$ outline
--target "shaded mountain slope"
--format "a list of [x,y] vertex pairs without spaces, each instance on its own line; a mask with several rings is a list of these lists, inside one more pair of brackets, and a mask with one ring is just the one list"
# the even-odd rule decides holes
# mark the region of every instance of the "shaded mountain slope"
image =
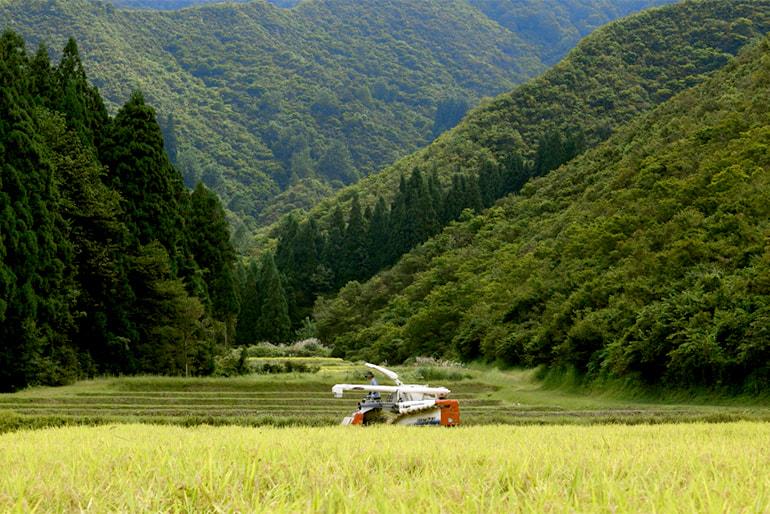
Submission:
[[[348,210],[352,197],[357,196],[363,206],[373,208],[379,198],[390,204],[398,194],[400,177],[409,177],[416,167],[425,175],[435,171],[447,194],[457,176],[480,182],[483,170],[491,168],[499,171],[509,186],[480,192],[493,199],[518,189],[529,177],[542,175],[575,155],[609,137],[617,126],[660,104],[679,91],[702,82],[747,44],[760,38],[770,29],[770,2],[740,2],[725,0],[684,2],[647,11],[612,23],[588,36],[562,61],[541,76],[491,100],[472,110],[456,128],[443,134],[431,145],[397,162],[394,166],[366,178],[318,206],[309,217],[315,218],[320,231],[325,232],[337,208]],[[571,154],[562,148],[570,139],[580,141],[582,149],[574,148]],[[269,236],[280,240],[282,231],[273,229]],[[267,247],[273,241],[266,237],[260,244]],[[518,169],[510,165],[522,162]]]
[[433,355],[469,359],[480,358],[524,365],[572,366],[592,376],[627,377],[647,383],[762,388],[770,376],[766,329],[770,310],[770,258],[767,250],[770,174],[770,116],[768,41],[764,40],[701,84],[684,91],[652,112],[622,125],[608,141],[558,170],[527,185],[521,194],[509,197],[483,215],[454,225],[365,284],[350,283],[336,298],[319,302],[314,313],[322,331],[341,354],[394,362],[412,355]]
[[[307,0],[287,10],[263,1],[212,4],[176,10],[186,2],[115,2],[115,6],[156,7],[175,10],[121,10],[103,1],[10,0],[0,4],[0,17],[33,48],[41,41],[58,50],[71,35],[76,38],[86,58],[84,65],[113,113],[137,87],[158,109],[171,157],[191,188],[199,179],[219,194],[228,209],[251,228],[268,223],[295,208],[308,209],[336,190],[378,170],[430,142],[435,135],[457,123],[464,112],[483,97],[498,94],[546,69],[540,55],[560,55],[577,41],[575,36],[616,15],[667,0],[604,1],[575,0],[558,7],[539,0],[470,5],[466,0],[354,2],[343,0]],[[546,11],[552,18],[539,20]]]
[[525,2],[518,0],[468,0],[471,4],[479,8],[489,17],[533,44],[542,61],[549,65],[555,64],[583,38],[597,28],[635,12],[641,11],[656,6],[671,3],[670,1],[640,0],[544,0]]
[[200,178],[218,192],[231,210],[249,218],[259,215],[274,194],[304,180],[339,187],[392,162],[432,140],[437,101],[453,97],[474,104],[481,96],[498,94],[544,69],[522,40],[461,0],[408,2],[400,0],[381,2],[311,1],[292,9],[281,9],[265,2],[223,3],[173,11],[121,11],[107,3],[81,1],[11,1],[0,3],[0,17],[34,49],[43,40],[49,48],[60,48],[69,36],[75,37],[85,57],[84,65],[112,111],[138,87],[158,110],[168,139],[177,141],[169,153],[190,185]]

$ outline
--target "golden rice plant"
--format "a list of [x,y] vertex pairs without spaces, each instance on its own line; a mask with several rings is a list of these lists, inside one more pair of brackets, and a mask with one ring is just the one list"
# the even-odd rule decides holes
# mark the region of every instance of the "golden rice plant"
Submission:
[[193,427],[126,425],[63,428],[10,433],[0,436],[0,512],[12,512],[420,512],[769,512],[770,504],[770,424],[739,422],[718,424],[563,426],[482,426],[447,429],[391,426],[298,428]]

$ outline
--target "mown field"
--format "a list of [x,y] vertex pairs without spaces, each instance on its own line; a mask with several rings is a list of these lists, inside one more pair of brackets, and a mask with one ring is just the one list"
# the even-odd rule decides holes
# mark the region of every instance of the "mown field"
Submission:
[[[58,388],[34,388],[11,394],[0,395],[0,433],[27,428],[41,428],[71,425],[97,425],[123,423],[171,424],[185,426],[207,425],[270,426],[333,426],[354,411],[362,395],[347,393],[343,399],[333,398],[331,387],[336,383],[365,383],[363,366],[334,359],[314,358],[253,359],[263,363],[317,366],[316,373],[285,373],[222,378],[134,377],[96,379]],[[750,402],[680,402],[618,398],[605,395],[587,394],[546,385],[533,378],[533,371],[486,371],[422,366],[396,368],[404,382],[448,386],[452,391],[451,397],[460,400],[461,425],[516,424],[595,424],[618,423],[630,424],[692,421],[719,422],[743,420],[770,420],[770,407]],[[380,384],[390,383],[386,377],[380,377]]]
[[0,512],[313,512],[355,513],[630,512],[764,513],[770,509],[770,429],[765,422],[737,422],[652,425],[468,426],[451,429],[381,425],[373,427],[191,427],[120,424],[95,427],[67,427],[9,433],[0,436]]

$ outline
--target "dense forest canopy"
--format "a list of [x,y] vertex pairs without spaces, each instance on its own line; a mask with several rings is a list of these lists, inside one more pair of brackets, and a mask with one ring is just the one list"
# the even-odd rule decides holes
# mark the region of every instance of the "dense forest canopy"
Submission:
[[60,384],[101,373],[125,374],[135,373],[210,374],[217,350],[234,332],[239,305],[235,286],[235,256],[222,206],[216,195],[199,183],[194,192],[189,191],[169,160],[154,109],[146,103],[142,93],[135,90],[113,118],[109,115],[97,90],[88,82],[74,38],[66,42],[59,65],[51,65],[47,48],[41,44],[34,55],[30,55],[21,36],[7,29],[0,37],[0,281],[0,392],[37,384]]
[[[682,91],[653,110],[616,127],[609,139],[561,168],[533,181],[481,215],[458,221],[369,281],[348,283],[337,296],[317,303],[315,313],[320,332],[333,341],[339,355],[394,362],[415,354],[505,362],[516,365],[571,366],[589,378],[617,378],[655,385],[723,387],[733,391],[760,392],[770,383],[770,357],[767,333],[770,300],[767,235],[770,213],[768,209],[770,104],[768,97],[770,41],[764,38],[702,82]],[[756,28],[766,16],[727,21],[724,27]],[[702,3],[720,9],[740,9],[738,1]],[[769,7],[764,1],[741,4],[757,13]],[[625,26],[617,23],[611,30],[619,33]],[[663,37],[648,44],[666,43]],[[581,46],[572,55],[584,55]]]
[[687,2],[645,12],[610,24],[587,37],[564,60],[541,76],[491,100],[470,112],[459,126],[439,137],[433,144],[381,172],[347,188],[303,217],[295,214],[279,223],[263,246],[277,245],[277,264],[288,280],[292,321],[296,327],[308,316],[315,297],[332,294],[349,280],[366,281],[378,271],[395,263],[404,253],[434,235],[454,220],[472,216],[506,195],[518,192],[530,178],[541,176],[608,138],[616,128],[671,98],[677,92],[701,83],[738,53],[743,46],[762,37],[770,28],[770,2]]
[[547,69],[546,59],[556,61],[587,31],[608,19],[663,0],[636,1],[574,0],[558,5],[548,1],[532,0],[496,4],[463,0],[306,0],[290,10],[262,1],[211,4],[167,11],[118,9],[121,4],[93,0],[13,0],[0,3],[0,17],[34,49],[41,40],[56,52],[72,35],[81,47],[86,71],[100,90],[109,112],[114,113],[134,89],[140,89],[157,110],[172,162],[181,172],[189,188],[199,179],[221,197],[241,241],[251,232],[296,208],[308,210],[321,199],[415,151],[458,122],[467,109],[486,96],[499,94]]
[[[138,9],[161,10],[174,10],[193,6],[197,6],[215,3],[220,3],[224,0],[111,0],[111,3],[115,6],[122,9]],[[274,5],[285,8],[296,7],[302,0],[265,0]],[[246,2],[254,0],[227,0],[237,2]]]

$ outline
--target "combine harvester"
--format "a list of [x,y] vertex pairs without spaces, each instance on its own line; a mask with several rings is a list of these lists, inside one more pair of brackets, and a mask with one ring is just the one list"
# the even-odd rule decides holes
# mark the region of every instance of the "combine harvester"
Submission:
[[[358,410],[350,416],[344,418],[342,424],[365,425],[376,423],[383,423],[403,425],[432,425],[455,426],[459,425],[459,401],[447,399],[450,390],[444,387],[430,387],[426,385],[404,384],[398,379],[398,375],[394,372],[374,364],[366,363],[365,365],[382,373],[394,381],[396,386],[383,386],[375,384],[366,385],[354,384],[335,384],[331,390],[337,398],[343,397],[343,391],[364,391],[368,392],[363,401],[358,403]],[[387,400],[381,400],[381,394],[388,393]]]

